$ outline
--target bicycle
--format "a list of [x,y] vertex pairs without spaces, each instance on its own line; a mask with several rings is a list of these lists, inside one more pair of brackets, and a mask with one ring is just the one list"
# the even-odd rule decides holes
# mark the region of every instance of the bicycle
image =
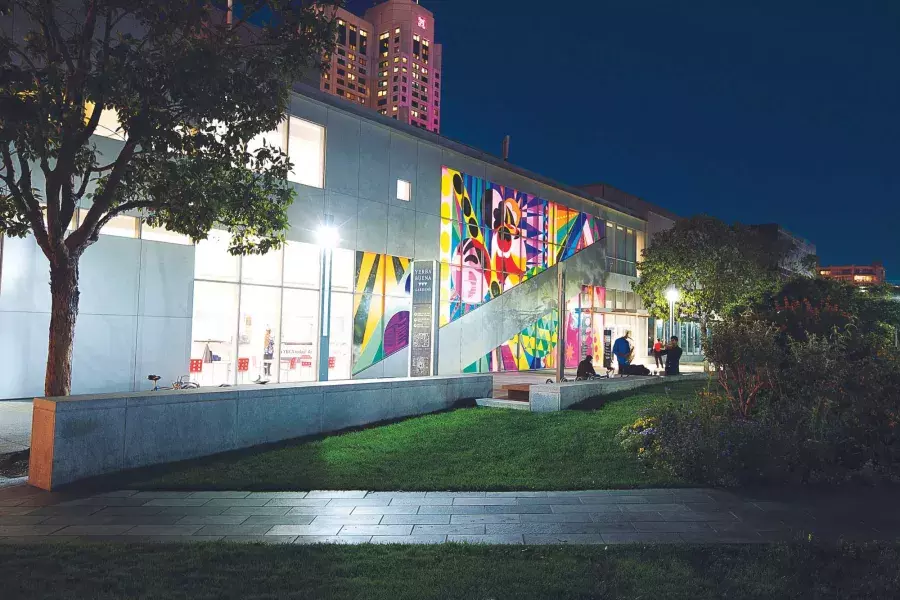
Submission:
[[186,389],[196,389],[200,387],[199,383],[191,381],[190,380],[188,375],[181,376],[175,381],[174,381],[170,387],[160,387],[158,383],[161,378],[160,376],[151,374],[147,378],[148,380],[153,382],[154,386],[151,391],[181,390]]

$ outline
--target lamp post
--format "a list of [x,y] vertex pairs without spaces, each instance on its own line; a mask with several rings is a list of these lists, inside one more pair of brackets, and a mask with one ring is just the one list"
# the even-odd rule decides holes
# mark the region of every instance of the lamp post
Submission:
[[673,286],[666,291],[666,297],[669,303],[670,310],[669,327],[669,337],[671,338],[674,334],[674,308],[675,304],[680,298],[680,292]]
[[320,330],[318,354],[318,381],[327,381],[329,377],[330,333],[330,317],[332,270],[332,259],[333,249],[338,245],[339,235],[333,224],[333,215],[325,215],[325,222],[317,228],[316,235],[317,243],[320,249],[320,305],[319,316],[321,325]]

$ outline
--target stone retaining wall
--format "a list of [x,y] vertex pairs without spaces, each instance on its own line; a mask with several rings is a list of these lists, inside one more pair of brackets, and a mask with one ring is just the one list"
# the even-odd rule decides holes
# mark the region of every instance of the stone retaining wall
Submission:
[[491,375],[290,384],[248,385],[223,388],[76,396],[61,398],[38,398],[34,399],[29,484],[48,490],[86,478],[134,468],[205,456],[247,447],[447,409],[459,401],[489,396],[492,388]]
[[708,376],[703,373],[692,373],[668,378],[652,376],[638,376],[616,377],[609,379],[534,385],[531,386],[529,399],[532,412],[551,412],[564,410],[586,399],[651,385],[688,379],[703,379]]

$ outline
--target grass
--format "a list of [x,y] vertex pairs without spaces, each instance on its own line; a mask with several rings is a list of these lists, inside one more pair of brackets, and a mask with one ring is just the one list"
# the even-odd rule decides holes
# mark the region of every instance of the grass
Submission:
[[[610,398],[600,409],[538,414],[522,411],[491,409],[461,409],[279,447],[235,453],[138,472],[128,476],[122,485],[144,489],[189,489],[296,490],[319,489],[418,490],[548,490],[647,487],[687,485],[665,473],[646,469],[633,455],[622,450],[613,438],[622,426],[635,420],[643,408],[667,393],[661,384]],[[689,400],[695,398],[697,389],[706,385],[702,382],[686,381],[667,385],[670,398]]]
[[274,546],[207,543],[190,545],[48,544],[0,547],[0,573],[4,598],[165,598],[169,599],[240,598],[323,598],[408,599],[665,598],[670,599],[745,598],[776,599],[799,598],[896,598],[900,593],[900,549],[897,545],[821,546],[806,544],[771,546],[691,546],[531,547],[447,545],[443,546]]

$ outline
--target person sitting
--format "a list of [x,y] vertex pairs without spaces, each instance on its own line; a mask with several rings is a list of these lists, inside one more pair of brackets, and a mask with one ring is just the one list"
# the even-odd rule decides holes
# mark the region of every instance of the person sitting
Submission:
[[659,353],[666,356],[665,375],[679,375],[680,358],[681,358],[683,351],[679,344],[679,338],[676,336],[672,336],[665,349]]
[[593,366],[593,359],[592,355],[587,355],[578,365],[576,376],[577,379],[588,379],[597,375]]
[[620,374],[624,374],[626,367],[632,363],[634,352],[634,345],[631,339],[631,330],[626,330],[624,335],[616,340],[613,346],[612,350],[617,359]]

